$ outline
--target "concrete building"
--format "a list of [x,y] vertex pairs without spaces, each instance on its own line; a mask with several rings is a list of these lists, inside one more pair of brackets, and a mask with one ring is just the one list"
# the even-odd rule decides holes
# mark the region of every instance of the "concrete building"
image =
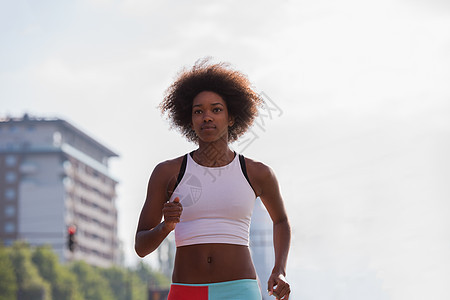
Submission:
[[[66,121],[59,119],[32,118],[25,114],[22,118],[0,118],[0,240],[6,245],[11,245],[16,239],[25,240],[32,245],[50,244],[63,262],[81,258],[92,265],[105,267],[120,261],[120,245],[117,232],[116,186],[117,182],[111,175],[108,166],[108,159],[118,155]],[[68,250],[68,226],[76,226],[76,244],[73,251]]]

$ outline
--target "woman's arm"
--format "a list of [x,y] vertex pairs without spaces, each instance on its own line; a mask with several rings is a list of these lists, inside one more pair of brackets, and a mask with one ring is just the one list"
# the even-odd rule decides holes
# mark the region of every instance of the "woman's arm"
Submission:
[[268,288],[269,294],[274,294],[277,299],[289,299],[290,287],[285,278],[287,261],[290,246],[291,232],[290,225],[279,188],[278,182],[274,173],[269,167],[261,163],[251,161],[248,167],[250,180],[257,194],[261,199],[267,210],[273,222],[273,240],[275,255],[275,263],[270,277],[268,283]]
[[[176,223],[179,222],[182,209],[178,199],[168,204],[167,189],[171,180],[177,172],[172,163],[165,162],[158,165],[154,170],[149,180],[146,199],[140,215],[135,238],[135,252],[141,257],[145,256],[157,249],[162,242],[175,227]],[[164,222],[161,221],[164,215]]]

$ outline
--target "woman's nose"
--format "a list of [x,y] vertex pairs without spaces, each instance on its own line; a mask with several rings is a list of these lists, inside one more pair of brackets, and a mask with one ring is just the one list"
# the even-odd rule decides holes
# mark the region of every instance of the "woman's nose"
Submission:
[[205,122],[212,121],[213,119],[210,113],[209,112],[205,112],[203,116],[203,121]]

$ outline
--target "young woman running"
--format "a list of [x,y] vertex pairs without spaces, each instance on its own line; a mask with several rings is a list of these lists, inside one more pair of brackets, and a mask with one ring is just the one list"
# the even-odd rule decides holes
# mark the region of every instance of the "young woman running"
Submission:
[[251,89],[250,83],[246,76],[225,64],[211,64],[206,60],[195,64],[191,69],[183,70],[168,90],[160,107],[163,113],[167,114],[173,125],[189,140],[197,144],[198,149],[180,157],[162,162],[156,166],[149,180],[146,200],[141,212],[136,234],[135,250],[141,258],[156,250],[171,231],[175,231],[176,253],[169,300],[197,299],[234,299],[262,299],[249,249],[249,229],[252,212],[256,197],[260,197],[273,222],[273,240],[275,256],[275,263],[267,285],[267,291],[278,299],[289,300],[290,287],[285,277],[287,260],[290,244],[290,227],[277,180],[271,168],[264,164],[243,156],[230,149],[229,143],[237,140],[251,125],[258,112],[258,108],[262,103],[261,97]]

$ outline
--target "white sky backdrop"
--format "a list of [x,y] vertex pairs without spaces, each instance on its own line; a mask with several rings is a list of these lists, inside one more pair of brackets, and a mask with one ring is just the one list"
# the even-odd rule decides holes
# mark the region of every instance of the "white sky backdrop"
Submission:
[[67,120],[119,153],[121,157],[111,161],[112,173],[120,180],[118,203],[120,215],[120,237],[124,243],[128,264],[137,261],[133,249],[134,232],[150,172],[159,161],[181,155],[195,147],[170,130],[156,108],[165,90],[181,67],[192,65],[199,57],[212,56],[217,61],[227,61],[248,75],[258,91],[265,92],[281,110],[253,130],[259,137],[243,152],[248,156],[266,162],[277,172],[293,227],[293,237],[288,273],[293,291],[291,299],[394,300],[450,299],[450,184],[450,2],[442,0],[341,1],[323,0],[283,1],[148,1],[141,0],[52,1],[0,1],[0,115],[19,116],[26,112],[36,116],[60,117]]

